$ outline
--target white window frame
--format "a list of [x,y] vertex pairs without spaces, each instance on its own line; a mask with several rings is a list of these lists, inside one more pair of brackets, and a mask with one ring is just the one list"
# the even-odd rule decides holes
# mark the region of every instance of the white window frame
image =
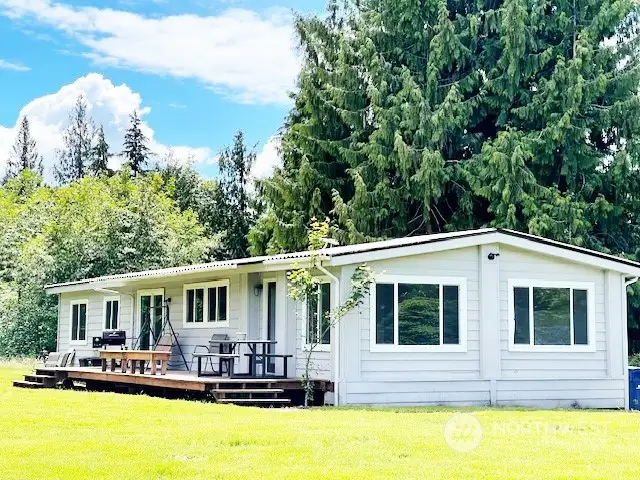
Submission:
[[[596,352],[596,324],[595,301],[595,284],[591,282],[582,282],[524,279],[508,279],[508,331],[509,337],[508,341],[509,351],[518,352]],[[571,289],[570,300],[570,333],[571,345],[535,345],[533,302],[533,288],[546,288]],[[515,321],[514,288],[529,288],[529,303],[530,307],[529,318],[530,344],[515,344]],[[574,345],[573,305],[573,290],[587,290],[587,345]]]
[[[89,299],[77,299],[70,301],[69,312],[69,340],[70,345],[87,345],[89,336]],[[72,336],[73,334],[73,307],[76,305],[82,305],[83,303],[86,307],[85,332],[85,340],[74,340]]]
[[[230,283],[228,279],[200,283],[186,284],[183,287],[183,327],[189,329],[218,328],[222,328],[229,327],[230,323]],[[209,288],[216,288],[218,287],[226,287],[227,296],[226,307],[226,321],[221,321],[211,320],[209,317]],[[187,290],[204,289],[203,305],[204,303],[203,322],[199,323],[194,322],[190,323],[187,322],[187,311],[188,305]]]
[[[467,314],[468,310],[467,293],[467,277],[445,277],[435,276],[431,277],[408,275],[379,275],[372,286],[370,292],[370,352],[421,352],[425,353],[432,352],[467,352]],[[440,345],[399,345],[399,334],[398,284],[412,284],[439,285],[440,297]],[[376,338],[377,325],[376,310],[377,296],[376,289],[378,284],[394,284],[394,344],[376,344]],[[458,318],[459,334],[459,344],[443,344],[443,286],[458,286],[458,302],[459,314]]]
[[[121,296],[107,296],[103,298],[103,316],[102,327],[105,332],[111,331],[115,331],[120,329],[121,319],[120,310],[121,312]],[[113,328],[107,329],[106,326],[107,302],[113,302],[118,301],[118,315],[116,328],[114,330]]]
[[[309,336],[308,327],[308,300],[303,303],[303,320],[304,324],[303,331],[304,337],[303,342],[305,351],[310,350],[312,345],[307,342]],[[333,311],[334,294],[333,285],[329,277],[325,276],[317,276],[313,278],[319,280],[317,286],[319,287],[324,284],[329,284],[330,298],[330,311]],[[330,333],[330,343],[328,344],[318,343],[314,348],[314,352],[331,352],[331,343],[333,340],[333,330]],[[318,302],[318,320],[320,323],[321,306],[321,302]]]
[[[162,296],[162,309],[163,307],[162,315],[164,321],[164,310],[166,297],[164,288],[156,288],[154,289],[143,289],[137,291],[136,312],[136,319],[134,323],[138,323],[132,330],[135,334],[132,339],[132,346],[137,342],[138,346],[141,344],[142,324],[142,297],[147,296]],[[150,327],[149,332],[149,342],[150,346],[153,346],[153,338]]]

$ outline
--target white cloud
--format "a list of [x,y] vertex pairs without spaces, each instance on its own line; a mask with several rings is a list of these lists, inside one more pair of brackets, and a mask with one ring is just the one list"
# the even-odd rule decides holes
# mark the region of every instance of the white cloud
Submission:
[[[97,126],[103,125],[107,141],[110,145],[112,152],[118,153],[122,147],[124,133],[129,124],[129,116],[133,110],[137,109],[142,117],[151,110],[143,106],[141,96],[124,84],[116,85],[99,74],[91,73],[63,87],[55,93],[38,98],[27,104],[21,111],[15,125],[11,127],[0,126],[0,172],[2,172],[17,133],[20,120],[24,115],[28,116],[33,134],[39,151],[43,157],[45,168],[45,178],[52,181],[52,167],[55,161],[55,150],[62,147],[62,133],[67,125],[69,112],[72,110],[79,95],[83,94],[88,106],[88,112]],[[154,153],[161,157],[171,148],[178,159],[191,157],[195,163],[208,162],[213,155],[207,147],[194,148],[186,146],[169,146],[161,144],[155,139],[154,132],[147,123],[143,122],[142,129],[150,141],[149,146]],[[111,167],[118,167],[121,162],[121,158],[113,158]]]
[[256,160],[251,173],[254,179],[262,179],[270,177],[273,173],[276,166],[281,166],[282,162],[280,151],[280,137],[276,135],[270,138],[263,148],[261,152],[257,154]]
[[0,57],[0,70],[4,69],[7,70],[11,70],[21,72],[31,71],[30,67],[25,66],[20,64],[13,63],[2,59]]
[[13,19],[32,20],[60,30],[73,37],[85,47],[84,56],[99,64],[183,78],[194,78],[215,90],[244,103],[289,103],[287,92],[293,89],[300,61],[294,51],[290,11],[280,8],[272,8],[260,14],[243,8],[231,8],[217,15],[207,16],[185,14],[151,18],[139,14],[106,8],[78,7],[48,0],[0,0],[0,14]]

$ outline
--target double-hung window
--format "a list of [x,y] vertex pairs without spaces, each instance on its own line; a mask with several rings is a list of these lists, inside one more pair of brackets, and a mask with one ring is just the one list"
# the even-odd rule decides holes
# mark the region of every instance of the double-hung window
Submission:
[[330,345],[331,341],[330,322],[331,296],[331,284],[328,282],[319,283],[315,292],[310,294],[307,300],[306,311],[306,321],[307,325],[306,332],[306,343],[309,345],[313,344]]
[[184,287],[184,326],[188,328],[207,328],[228,326],[229,316],[229,283],[227,279],[219,281],[186,285]]
[[371,295],[371,330],[370,345],[372,351],[466,351],[466,278],[448,278],[409,276],[381,276],[372,288]]
[[508,284],[509,292],[509,346],[511,350],[558,351],[593,351],[595,346],[595,300],[594,283],[520,280],[510,280]]
[[106,297],[104,300],[104,330],[117,330],[119,323],[119,315],[120,297]]
[[73,344],[86,344],[87,340],[87,318],[88,300],[76,300],[71,302],[70,307],[70,342]]

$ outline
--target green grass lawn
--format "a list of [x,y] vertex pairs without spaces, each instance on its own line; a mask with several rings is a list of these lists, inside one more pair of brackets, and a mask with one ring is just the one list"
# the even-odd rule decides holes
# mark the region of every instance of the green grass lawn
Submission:
[[[13,388],[9,382],[26,373],[24,365],[0,365],[0,479],[137,479],[300,479],[441,478],[446,479],[511,478],[541,479],[546,478],[640,478],[640,415],[622,412],[566,411],[545,411],[494,409],[280,409],[269,410],[115,394],[52,390],[33,391]],[[445,440],[444,427],[456,412],[475,416],[483,429],[479,446],[466,454],[453,450]],[[463,440],[480,430],[457,429],[453,444],[459,450]]]

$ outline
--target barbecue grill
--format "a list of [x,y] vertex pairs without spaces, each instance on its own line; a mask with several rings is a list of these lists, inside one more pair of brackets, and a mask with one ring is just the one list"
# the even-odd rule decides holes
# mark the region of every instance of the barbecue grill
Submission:
[[103,333],[102,337],[93,337],[93,348],[100,348],[108,346],[117,346],[124,347],[126,343],[126,331],[109,331]]

